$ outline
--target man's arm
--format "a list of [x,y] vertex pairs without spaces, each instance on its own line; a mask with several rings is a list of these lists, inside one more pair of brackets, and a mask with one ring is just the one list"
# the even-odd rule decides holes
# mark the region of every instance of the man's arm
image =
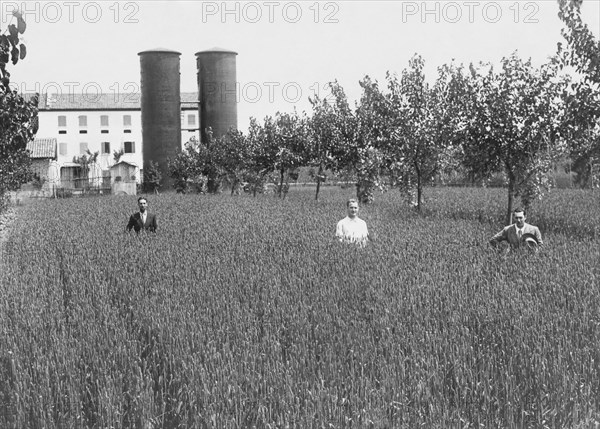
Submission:
[[126,228],[127,231],[131,231],[131,230],[134,226],[136,222],[135,219],[134,215],[131,215],[130,217],[127,225]]
[[540,246],[543,245],[543,242],[541,234],[539,230],[539,228],[535,227],[534,232],[534,234]]
[[503,230],[499,232],[490,239],[489,242],[492,246],[496,246],[499,242],[504,241],[508,241],[507,233],[508,229],[507,228],[503,228]]
[[336,230],[336,238],[341,242],[342,242],[344,238],[343,225],[342,227],[343,223],[344,222],[340,221],[337,223]]
[[152,222],[150,230],[153,232],[156,232],[157,226],[157,224],[156,215],[153,215],[152,218]]
[[370,238],[368,228],[366,222],[364,222],[364,228],[365,238],[366,240],[370,240]]

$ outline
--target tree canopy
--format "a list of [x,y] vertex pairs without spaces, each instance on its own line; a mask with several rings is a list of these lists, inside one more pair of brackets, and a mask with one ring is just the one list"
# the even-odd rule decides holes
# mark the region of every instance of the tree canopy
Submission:
[[13,17],[17,22],[9,24],[7,29],[0,37],[0,201],[0,210],[4,205],[4,198],[7,191],[18,189],[22,183],[29,181],[32,176],[30,169],[30,157],[27,149],[27,143],[33,140],[38,128],[38,94],[28,99],[23,98],[17,91],[10,88],[10,73],[7,68],[9,62],[15,65],[27,55],[26,46],[21,42],[20,35],[26,31],[26,24],[20,12],[14,10]]

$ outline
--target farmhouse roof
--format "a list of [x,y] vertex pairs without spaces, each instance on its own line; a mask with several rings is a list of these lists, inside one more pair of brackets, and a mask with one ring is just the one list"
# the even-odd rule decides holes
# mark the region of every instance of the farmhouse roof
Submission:
[[181,108],[187,110],[197,110],[198,108],[199,100],[198,93],[194,92],[184,92],[186,93],[181,93]]
[[116,163],[110,167],[112,169],[122,164],[126,164],[130,166],[137,167],[137,164],[124,160],[122,160],[117,163]]
[[[139,92],[119,93],[101,93],[91,92],[87,94],[81,93],[50,93],[40,94],[38,107],[40,111],[80,111],[84,110],[88,111],[141,110],[141,95]],[[181,102],[181,108],[184,110],[197,110],[198,106],[198,92],[183,92],[180,94]],[[34,94],[30,93],[25,93],[21,95],[26,99],[31,99]]]
[[30,152],[30,158],[39,159],[48,158],[52,159],[56,159],[57,155],[57,138],[37,138],[33,141],[28,143],[27,148]]

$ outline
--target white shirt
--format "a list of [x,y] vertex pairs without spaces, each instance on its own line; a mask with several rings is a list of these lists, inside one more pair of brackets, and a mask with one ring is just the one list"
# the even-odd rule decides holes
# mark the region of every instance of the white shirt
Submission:
[[344,242],[365,244],[368,237],[368,229],[365,221],[357,217],[353,219],[347,216],[347,217],[339,221],[336,228],[336,236],[340,242]]
[[144,213],[140,212],[140,217],[142,221],[143,224],[145,224],[147,215],[147,212],[146,211],[142,212]]

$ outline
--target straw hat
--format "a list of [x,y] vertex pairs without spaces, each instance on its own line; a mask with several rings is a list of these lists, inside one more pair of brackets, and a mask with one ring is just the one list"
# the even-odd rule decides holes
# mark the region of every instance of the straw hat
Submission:
[[529,249],[536,250],[538,249],[539,243],[535,235],[530,233],[525,233],[521,238],[521,242],[529,248]]

